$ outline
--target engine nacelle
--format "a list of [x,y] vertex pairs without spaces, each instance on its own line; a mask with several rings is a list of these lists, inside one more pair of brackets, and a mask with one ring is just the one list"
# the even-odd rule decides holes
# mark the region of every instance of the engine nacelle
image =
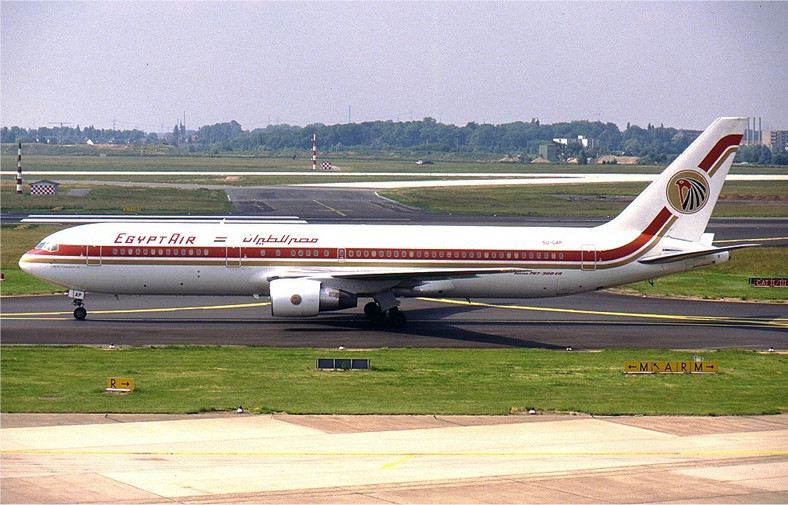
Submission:
[[320,281],[309,279],[277,279],[270,282],[270,291],[272,315],[276,317],[303,317],[316,316],[320,312],[357,307],[357,296],[334,288],[324,287]]

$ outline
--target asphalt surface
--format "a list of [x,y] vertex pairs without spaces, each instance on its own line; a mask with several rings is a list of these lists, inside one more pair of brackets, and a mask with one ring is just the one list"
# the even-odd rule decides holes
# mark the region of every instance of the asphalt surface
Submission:
[[314,318],[281,319],[271,317],[268,302],[244,297],[158,297],[90,295],[85,299],[89,317],[83,322],[73,319],[70,300],[64,296],[13,297],[2,299],[2,344],[70,344],[131,346],[201,344],[332,348],[342,345],[347,348],[412,347],[466,348],[479,347],[519,347],[584,350],[627,347],[640,348],[704,349],[739,348],[763,350],[773,347],[778,351],[788,349],[788,304],[739,303],[646,298],[599,292],[560,298],[525,300],[443,300],[405,299],[401,306],[409,323],[402,329],[381,328],[366,321],[361,308],[324,314]]

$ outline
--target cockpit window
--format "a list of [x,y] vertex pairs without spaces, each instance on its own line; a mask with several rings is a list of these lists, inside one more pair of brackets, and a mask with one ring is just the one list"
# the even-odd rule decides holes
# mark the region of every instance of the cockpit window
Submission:
[[49,243],[45,241],[43,241],[37,245],[35,249],[43,250],[49,252],[57,252],[59,248],[59,245],[55,243]]

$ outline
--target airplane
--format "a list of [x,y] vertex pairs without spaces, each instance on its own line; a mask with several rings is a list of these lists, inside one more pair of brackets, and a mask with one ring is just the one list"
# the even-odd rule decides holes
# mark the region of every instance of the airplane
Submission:
[[358,298],[372,298],[363,308],[369,320],[396,328],[406,325],[405,313],[399,310],[400,298],[514,298],[551,297],[594,291],[723,263],[732,250],[754,244],[712,247],[713,234],[704,232],[748,122],[748,118],[718,118],[613,220],[591,228],[561,227],[274,223],[116,222],[87,224],[57,231],[19,259],[21,270],[46,281],[69,289],[77,321],[86,317],[85,292],[136,295],[247,295],[270,298],[273,317],[311,317],[324,312],[358,307]]

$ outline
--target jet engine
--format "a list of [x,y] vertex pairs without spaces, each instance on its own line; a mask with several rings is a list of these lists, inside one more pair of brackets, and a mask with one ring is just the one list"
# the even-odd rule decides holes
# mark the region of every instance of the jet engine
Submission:
[[299,278],[297,279],[277,279],[270,282],[270,291],[272,315],[276,317],[303,317],[316,316],[320,312],[338,310],[357,307],[357,295],[337,289],[323,286],[321,282],[316,280]]

